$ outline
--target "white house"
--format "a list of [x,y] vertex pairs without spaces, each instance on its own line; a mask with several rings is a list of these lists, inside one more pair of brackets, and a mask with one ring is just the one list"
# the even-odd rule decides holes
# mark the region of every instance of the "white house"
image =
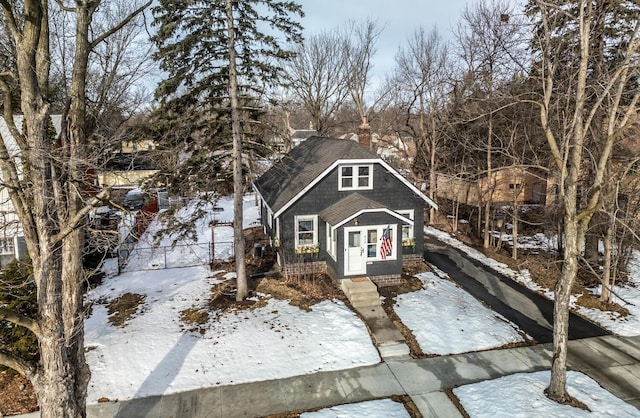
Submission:
[[[9,196],[7,188],[0,181],[0,268],[4,267],[14,259],[24,259],[27,254],[26,246],[22,228]],[[11,157],[19,161],[20,155],[20,150],[13,135],[11,134],[4,118],[0,117],[0,137]],[[61,132],[62,115],[52,115],[51,119],[56,132]],[[23,115],[15,115],[14,122],[18,130],[22,130],[23,124]]]

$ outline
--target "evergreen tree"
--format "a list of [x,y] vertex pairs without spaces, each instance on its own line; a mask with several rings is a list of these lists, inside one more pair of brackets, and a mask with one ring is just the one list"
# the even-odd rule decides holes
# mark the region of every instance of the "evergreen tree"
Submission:
[[201,139],[189,155],[189,159],[198,158],[198,154],[221,155],[218,151],[232,145],[232,160],[234,196],[234,245],[238,290],[236,299],[243,300],[247,292],[244,253],[242,202],[245,180],[242,170],[243,162],[250,160],[243,148],[256,116],[256,97],[261,97],[284,76],[282,61],[290,59],[294,54],[282,45],[301,42],[301,27],[292,16],[304,16],[301,7],[294,2],[270,0],[162,0],[153,10],[158,33],[153,39],[158,48],[156,57],[169,77],[159,85],[156,93],[165,111],[178,118],[188,115],[193,126],[192,139],[199,134]]

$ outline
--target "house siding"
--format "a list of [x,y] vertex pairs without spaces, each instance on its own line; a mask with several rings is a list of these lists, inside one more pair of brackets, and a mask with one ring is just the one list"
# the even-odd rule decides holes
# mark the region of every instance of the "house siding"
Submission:
[[[296,255],[294,250],[295,236],[295,216],[304,215],[316,215],[324,209],[336,203],[355,191],[338,191],[338,169],[334,169],[326,177],[307,192],[304,196],[289,207],[281,216],[280,247],[279,252],[283,263],[303,261],[324,261],[331,270],[340,278],[344,276],[344,257],[337,257],[338,261],[334,260],[327,252],[326,233],[325,221],[318,217],[318,241],[320,245],[320,250],[318,254]],[[361,195],[380,203],[392,210],[414,210],[414,232],[415,242],[414,253],[421,256],[423,247],[423,236],[422,232],[425,202],[408,189],[394,174],[390,173],[380,164],[374,164],[373,173],[373,190],[357,190]],[[394,244],[397,249],[397,261],[373,262],[367,266],[367,275],[398,275],[401,270],[403,250],[401,246],[400,228],[398,228]],[[360,225],[400,224],[398,219],[386,213],[368,213],[359,219]],[[340,255],[344,248],[344,227],[354,225],[352,220],[337,231],[337,250]],[[265,229],[270,236],[266,220],[266,215],[263,204],[262,215]]]

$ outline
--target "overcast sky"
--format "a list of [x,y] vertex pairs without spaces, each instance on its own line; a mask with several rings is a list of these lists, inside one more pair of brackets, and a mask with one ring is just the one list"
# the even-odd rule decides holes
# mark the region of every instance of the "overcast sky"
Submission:
[[343,25],[351,19],[358,21],[362,21],[368,18],[378,22],[384,29],[378,40],[377,51],[374,62],[374,71],[376,78],[382,79],[385,74],[391,72],[394,66],[394,57],[398,49],[417,28],[421,26],[430,31],[435,25],[444,37],[449,37],[451,30],[456,24],[466,4],[470,4],[472,0],[297,0],[302,6],[306,16],[302,21],[306,34],[317,33]]

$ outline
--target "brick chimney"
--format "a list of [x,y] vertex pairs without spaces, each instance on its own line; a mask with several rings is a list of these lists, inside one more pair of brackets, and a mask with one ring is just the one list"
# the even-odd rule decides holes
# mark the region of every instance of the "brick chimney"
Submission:
[[370,127],[367,122],[367,117],[363,115],[362,121],[363,121],[358,130],[358,142],[366,148],[371,150],[371,131]]

